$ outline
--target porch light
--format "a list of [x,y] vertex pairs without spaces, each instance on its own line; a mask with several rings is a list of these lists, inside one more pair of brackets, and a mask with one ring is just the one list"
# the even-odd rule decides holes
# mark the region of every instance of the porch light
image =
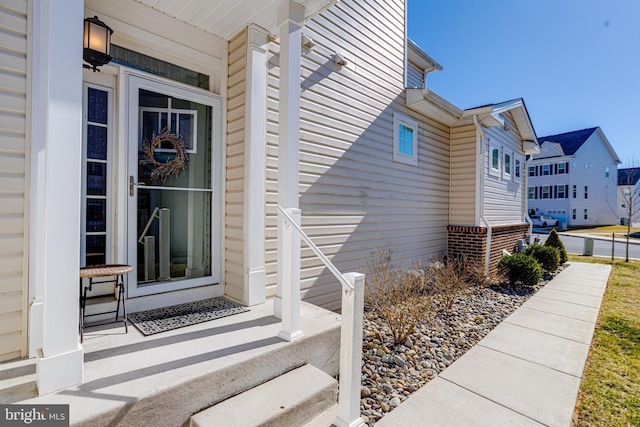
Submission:
[[110,55],[110,39],[113,32],[111,28],[94,16],[93,18],[85,18],[84,25],[83,60],[92,65],[83,64],[84,68],[93,69],[94,72],[99,71],[97,67],[102,66],[110,62],[112,58]]

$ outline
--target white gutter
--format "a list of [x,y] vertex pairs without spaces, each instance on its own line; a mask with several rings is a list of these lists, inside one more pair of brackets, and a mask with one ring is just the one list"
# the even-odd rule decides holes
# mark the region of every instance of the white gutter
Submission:
[[492,235],[492,227],[486,218],[484,212],[484,196],[483,198],[485,176],[484,169],[484,134],[478,121],[477,115],[473,114],[473,121],[476,127],[476,133],[481,160],[480,165],[480,170],[481,188],[479,200],[480,206],[480,215],[482,220],[487,228],[487,237],[485,253],[485,274],[488,274],[490,269],[490,259]]
[[523,164],[523,173],[524,175],[522,192],[523,196],[524,216],[525,222],[529,224],[528,232],[529,236],[529,244],[531,241],[532,232],[533,224],[531,218],[529,217],[528,198],[528,163],[526,160],[526,154],[525,156],[525,160]]

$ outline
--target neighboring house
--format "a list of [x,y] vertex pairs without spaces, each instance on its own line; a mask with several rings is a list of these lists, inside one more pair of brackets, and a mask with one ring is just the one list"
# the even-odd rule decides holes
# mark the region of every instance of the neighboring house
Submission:
[[[23,356],[38,357],[38,389],[43,394],[82,382],[83,350],[78,341],[78,267],[93,263],[128,263],[135,269],[127,278],[126,302],[130,312],[223,295],[246,305],[260,304],[274,296],[277,309],[286,276],[299,281],[304,300],[331,309],[339,307],[340,284],[306,247],[297,251],[295,239],[284,243],[276,206],[301,211],[303,228],[341,271],[357,271],[379,250],[390,249],[405,260],[423,260],[447,250],[481,257],[489,268],[503,248],[511,250],[526,233],[525,155],[537,152],[536,138],[522,99],[462,111],[427,89],[404,89],[425,83],[425,74],[443,68],[406,38],[406,1],[382,0],[373,4],[354,1],[306,0],[222,1],[86,0],[2,1],[0,100],[0,178],[0,361]],[[143,144],[165,129],[182,135],[189,166],[175,177],[151,178],[158,165],[143,164]],[[95,16],[112,28],[111,62],[98,73],[83,69],[79,35],[85,18]],[[154,148],[159,162],[172,161],[177,146],[170,140]],[[282,271],[284,249],[291,249],[291,271]],[[102,287],[96,294],[114,292]]]
[[595,127],[576,131],[538,138],[541,145],[541,153],[534,156],[528,167],[528,196],[530,213],[547,214],[570,226],[608,225],[617,223],[617,168],[620,160],[600,127]]
[[621,225],[626,225],[630,217],[632,227],[640,227],[640,166],[633,168],[622,168],[617,170],[618,182],[618,217]]

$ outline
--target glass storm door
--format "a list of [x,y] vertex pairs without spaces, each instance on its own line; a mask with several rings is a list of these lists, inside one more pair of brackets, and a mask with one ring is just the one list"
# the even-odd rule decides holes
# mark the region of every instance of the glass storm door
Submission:
[[220,101],[213,95],[171,84],[132,75],[129,78],[128,121],[128,257],[136,278],[136,286],[129,286],[129,296],[145,295],[219,283],[218,217],[219,159],[218,153],[220,125],[214,122],[214,117],[219,117]]

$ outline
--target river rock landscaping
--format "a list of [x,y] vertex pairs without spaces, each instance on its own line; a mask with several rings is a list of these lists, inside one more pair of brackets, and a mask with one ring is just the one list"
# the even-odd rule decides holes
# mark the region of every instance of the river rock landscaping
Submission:
[[377,421],[460,357],[550,280],[552,276],[546,275],[538,285],[531,287],[494,286],[488,287],[471,287],[461,292],[447,311],[436,305],[434,312],[438,312],[430,320],[419,323],[415,330],[403,344],[396,345],[385,322],[373,311],[365,309],[363,329],[363,354],[361,398],[361,414],[364,421],[371,427]]

